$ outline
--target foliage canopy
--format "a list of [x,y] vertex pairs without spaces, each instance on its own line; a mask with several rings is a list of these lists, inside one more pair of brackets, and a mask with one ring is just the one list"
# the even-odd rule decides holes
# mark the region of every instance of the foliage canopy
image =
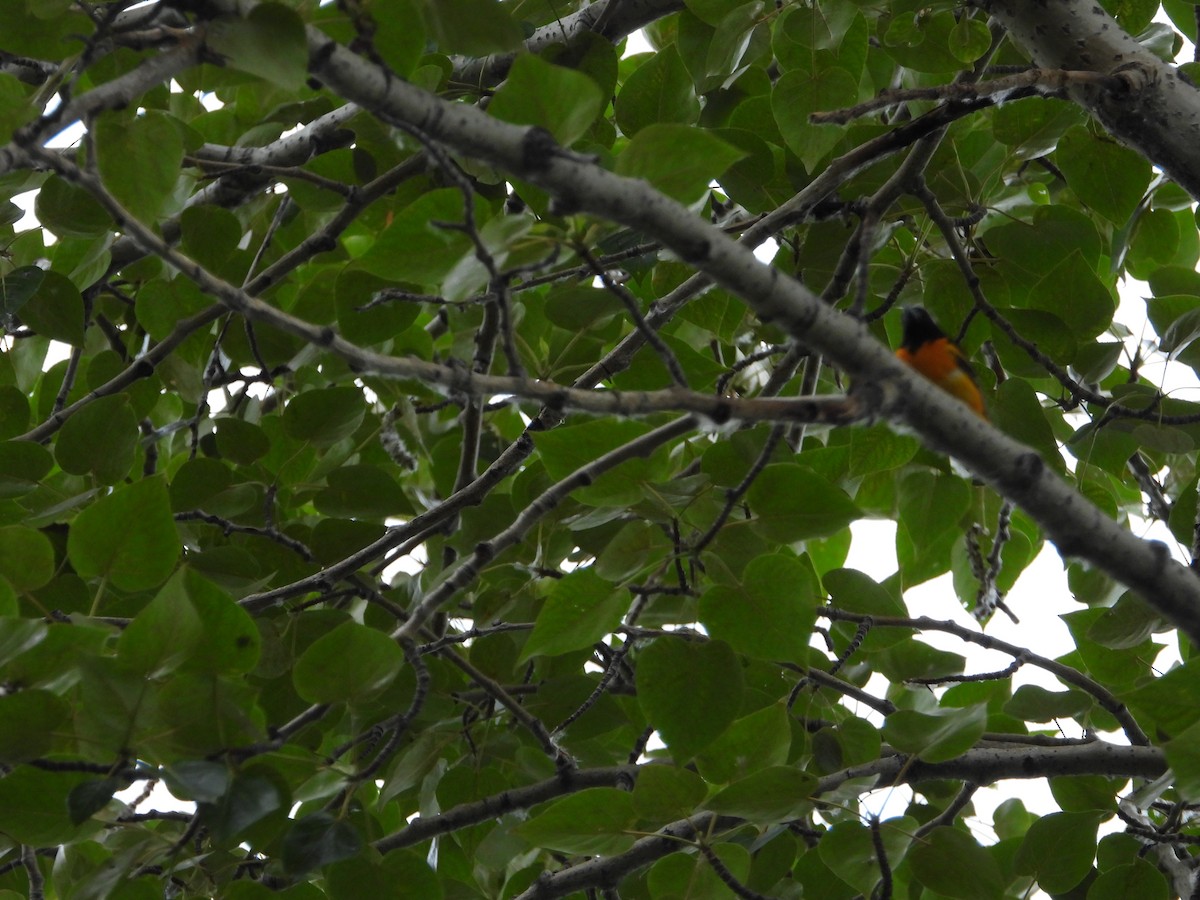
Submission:
[[[6,330],[0,365],[0,892],[69,898],[220,897],[921,897],[1190,897],[1200,801],[1200,683],[1191,654],[1200,630],[1200,580],[1139,532],[1147,518],[1164,521],[1187,561],[1197,556],[1199,406],[1146,377],[1147,361],[1200,366],[1200,239],[1193,207],[1200,170],[1155,133],[1198,93],[1164,64],[1196,30],[1195,7],[1181,0],[1087,4],[721,0],[433,0],[130,2],[10,0],[0,5],[0,306]],[[1006,593],[1049,540],[1069,559],[1071,652],[1052,660],[987,633]],[[925,305],[973,359],[991,411],[987,423],[894,361],[900,304]],[[898,571],[882,582],[845,566],[855,520],[894,520]],[[1038,819],[1012,796],[981,822],[973,803],[981,784],[1047,778],[1058,810]],[[947,623],[913,615],[904,591],[947,573],[970,618]],[[1145,334],[1114,321],[1118,283],[1129,276],[1149,283]],[[162,782],[189,807],[153,811],[135,786]],[[862,804],[878,788],[908,801],[881,823]],[[17,230],[17,196],[33,191],[39,228]],[[625,37],[640,28],[653,49],[626,55]],[[997,672],[979,670],[977,647],[1006,659]],[[1165,645],[1183,662],[1155,665]]]

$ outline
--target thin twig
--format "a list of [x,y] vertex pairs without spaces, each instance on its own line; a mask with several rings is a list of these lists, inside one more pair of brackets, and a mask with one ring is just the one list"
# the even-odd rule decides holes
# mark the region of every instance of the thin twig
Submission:
[[687,388],[688,383],[685,373],[674,354],[662,339],[654,328],[651,328],[642,314],[637,300],[625,287],[614,280],[608,270],[603,268],[584,245],[578,243],[575,248],[577,253],[584,259],[607,290],[619,299],[626,309],[636,329],[659,357],[676,385]]
[[[954,635],[963,641],[1001,652],[1047,671],[1069,684],[1079,688],[1094,697],[1101,707],[1115,718],[1131,744],[1138,746],[1150,746],[1150,740],[1124,704],[1109,690],[1088,676],[1065,664],[1033,653],[1027,649],[979,632],[970,630],[954,622],[937,620],[927,617],[908,618],[904,617],[871,616],[875,628],[905,628],[938,631]],[[830,607],[823,607],[818,615],[837,621],[861,622],[865,615]]]
[[988,99],[998,103],[1014,98],[1035,95],[1061,95],[1073,87],[1097,88],[1115,92],[1124,90],[1129,83],[1118,75],[1104,75],[1093,71],[1033,68],[1021,73],[983,82],[967,82],[959,81],[931,87],[883,90],[874,98],[849,108],[811,113],[808,120],[814,124],[844,124],[875,111],[902,103],[923,100],[958,103]]

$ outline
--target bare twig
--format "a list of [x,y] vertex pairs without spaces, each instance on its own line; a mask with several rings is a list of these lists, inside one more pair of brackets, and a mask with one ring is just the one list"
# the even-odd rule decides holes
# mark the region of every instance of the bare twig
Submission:
[[1071,87],[1087,87],[1119,92],[1127,87],[1127,82],[1119,75],[1103,75],[1095,72],[1032,68],[1024,72],[988,81],[976,82],[957,81],[932,87],[882,90],[877,97],[849,108],[811,113],[808,120],[814,124],[844,124],[875,111],[906,102],[922,100],[956,103],[988,99],[997,104],[1011,99],[1036,95],[1062,95]]

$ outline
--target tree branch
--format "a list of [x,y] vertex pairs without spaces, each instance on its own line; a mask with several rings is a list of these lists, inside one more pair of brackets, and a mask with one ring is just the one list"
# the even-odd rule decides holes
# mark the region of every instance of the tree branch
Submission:
[[952,397],[896,360],[890,351],[870,337],[862,325],[825,306],[807,289],[757,261],[751,252],[643,183],[600,170],[593,162],[558,148],[545,132],[504,124],[464,104],[449,104],[406,83],[396,81],[315,30],[310,30],[310,55],[315,71],[328,86],[354,101],[408,122],[465,154],[484,159],[534,183],[577,208],[638,229],[659,239],[687,262],[743,298],[765,322],[773,322],[844,369],[852,377],[876,383],[885,395],[883,409],[915,430],[932,450],[953,454],[975,474],[1021,505],[1066,555],[1077,555],[1129,586],[1200,645],[1200,580],[1173,560],[1162,543],[1143,541],[1115,522],[1058,477],[1035,452],[998,431]]

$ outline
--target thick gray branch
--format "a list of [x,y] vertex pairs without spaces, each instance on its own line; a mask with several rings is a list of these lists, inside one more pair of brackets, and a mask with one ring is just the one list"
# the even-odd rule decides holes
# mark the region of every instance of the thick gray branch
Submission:
[[[684,7],[682,0],[599,0],[574,13],[539,28],[523,44],[524,51],[537,54],[554,44],[572,45],[583,34],[594,31],[614,43],[635,31],[659,19]],[[479,86],[491,86],[505,78],[517,54],[511,53],[495,55],[479,59],[455,59],[453,78],[457,82]]]
[[1102,774],[1106,776],[1155,778],[1162,775],[1167,769],[1164,753],[1160,748],[1122,746],[1096,741],[1091,743],[1069,746],[1041,747],[994,747],[973,749],[953,759],[937,763],[929,763],[900,755],[884,757],[863,765],[842,770],[821,778],[813,794],[817,796],[835,790],[847,782],[863,778],[874,778],[876,787],[944,779],[986,784],[1002,780]]

